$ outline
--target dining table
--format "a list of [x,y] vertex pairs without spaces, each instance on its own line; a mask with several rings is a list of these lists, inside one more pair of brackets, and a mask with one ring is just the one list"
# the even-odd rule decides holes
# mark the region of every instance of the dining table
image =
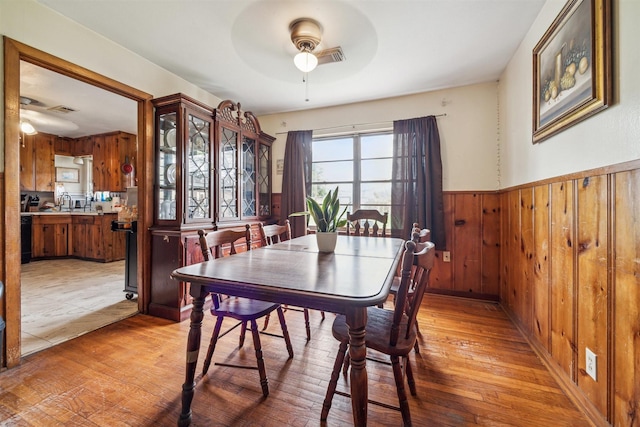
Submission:
[[333,253],[322,253],[318,251],[315,235],[310,234],[273,245],[250,250],[233,255],[182,267],[173,271],[171,276],[178,281],[190,283],[190,294],[193,298],[186,352],[185,381],[182,388],[182,409],[178,422],[179,426],[190,425],[192,417],[191,405],[196,388],[195,375],[201,339],[201,328],[204,315],[203,309],[207,295],[214,293],[274,302],[323,311],[344,314],[349,327],[350,387],[354,426],[365,426],[367,422],[368,388],[365,339],[367,318],[367,307],[381,304],[387,299],[404,246],[402,239],[381,237],[338,236],[336,247]]

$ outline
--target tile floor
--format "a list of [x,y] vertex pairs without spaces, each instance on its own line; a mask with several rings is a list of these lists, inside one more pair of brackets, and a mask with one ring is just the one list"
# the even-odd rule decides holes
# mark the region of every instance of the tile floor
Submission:
[[136,294],[131,301],[126,299],[124,289],[124,261],[101,263],[71,259],[33,261],[21,266],[22,288],[22,357],[53,346],[133,315],[138,312]]

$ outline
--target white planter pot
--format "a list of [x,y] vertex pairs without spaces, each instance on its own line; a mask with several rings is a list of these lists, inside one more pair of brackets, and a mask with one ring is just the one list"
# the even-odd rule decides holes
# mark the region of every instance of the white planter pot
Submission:
[[316,235],[317,243],[319,251],[327,253],[334,252],[337,240],[338,232],[317,232]]

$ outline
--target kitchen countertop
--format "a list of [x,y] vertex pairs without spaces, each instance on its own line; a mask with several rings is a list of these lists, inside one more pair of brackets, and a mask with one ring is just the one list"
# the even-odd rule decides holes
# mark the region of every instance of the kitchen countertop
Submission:
[[[95,216],[100,214],[96,211],[85,211],[79,210],[77,211],[49,211],[27,212],[21,212],[21,216],[45,215],[82,215]],[[101,214],[115,214],[118,212],[104,212]]]

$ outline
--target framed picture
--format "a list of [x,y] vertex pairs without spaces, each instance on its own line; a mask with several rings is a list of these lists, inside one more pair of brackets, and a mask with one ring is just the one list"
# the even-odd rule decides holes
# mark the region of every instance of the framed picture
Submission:
[[62,182],[79,183],[79,169],[59,167],[56,167],[56,182]]
[[611,93],[611,33],[610,0],[569,0],[533,50],[533,143],[538,143],[606,108],[609,104]]

